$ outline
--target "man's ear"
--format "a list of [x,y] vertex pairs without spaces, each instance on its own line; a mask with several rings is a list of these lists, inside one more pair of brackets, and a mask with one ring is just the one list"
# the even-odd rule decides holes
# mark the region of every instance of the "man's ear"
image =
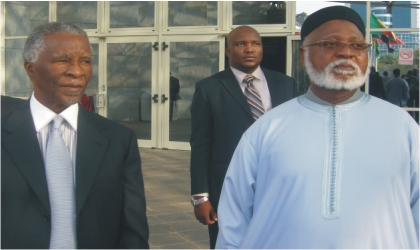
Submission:
[[226,56],[229,57],[230,57],[230,49],[228,48],[226,48],[225,51]]
[[24,63],[24,67],[28,75],[30,76],[34,73],[33,64],[33,63],[25,61]]
[[305,55],[305,50],[303,46],[300,46],[300,63],[303,68],[306,68],[305,63],[304,57]]

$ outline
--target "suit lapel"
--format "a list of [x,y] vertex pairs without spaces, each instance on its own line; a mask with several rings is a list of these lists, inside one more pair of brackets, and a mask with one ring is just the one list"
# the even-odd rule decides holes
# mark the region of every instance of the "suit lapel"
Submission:
[[78,127],[77,136],[76,171],[76,214],[78,215],[91,189],[98,170],[107,150],[108,142],[108,138],[102,135],[99,131],[106,129],[105,125],[101,123],[90,113],[81,106],[79,105]]
[[2,128],[3,131],[2,136],[2,145],[6,150],[29,185],[40,199],[48,211],[50,211],[47,182],[45,172],[44,162],[40,148],[29,106],[29,101],[25,106],[14,111]]
[[282,92],[281,88],[282,84],[280,84],[281,80],[282,79],[280,79],[270,72],[262,68],[263,71],[266,79],[270,94],[271,101],[272,105],[272,109],[273,108],[279,105],[282,101]]
[[253,118],[249,105],[247,102],[245,97],[235,77],[235,76],[230,68],[228,68],[225,72],[225,74],[221,81],[223,85],[235,100],[250,117]]

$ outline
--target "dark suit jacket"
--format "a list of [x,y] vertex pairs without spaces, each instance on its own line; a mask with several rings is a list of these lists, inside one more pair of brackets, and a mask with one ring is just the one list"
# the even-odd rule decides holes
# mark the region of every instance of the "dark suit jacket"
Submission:
[[[205,192],[209,192],[209,197],[214,209],[217,209],[218,202],[220,195],[222,186],[227,169],[234,151],[243,133],[253,124],[254,120],[248,103],[231,69],[229,68],[203,80],[197,82],[191,108],[192,132],[190,141],[191,147],[191,163],[190,167],[191,175],[191,194],[196,194]],[[297,95],[297,91],[294,79],[280,73],[262,68],[264,74],[267,81],[273,108],[278,105],[291,99]]]
[[4,114],[13,110],[19,107],[24,105],[26,102],[25,100],[8,96],[1,96],[1,114]]
[[[79,105],[76,162],[76,196],[77,242],[78,248],[148,248],[148,231],[143,180],[140,165],[140,158],[135,133],[131,130],[98,115],[90,112]],[[33,121],[28,102],[27,104],[6,115],[2,116],[1,149],[1,248],[49,248],[51,228],[50,218],[51,214],[43,159],[39,146]]]

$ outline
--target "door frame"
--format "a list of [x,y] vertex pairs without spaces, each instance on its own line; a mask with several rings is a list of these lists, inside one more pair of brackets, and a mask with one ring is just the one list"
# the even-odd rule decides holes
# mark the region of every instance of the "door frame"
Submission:
[[[195,35],[190,36],[186,35],[170,35],[162,37],[162,41],[169,46],[162,54],[162,73],[159,74],[159,82],[164,84],[160,84],[160,97],[163,93],[165,96],[169,96],[170,92],[169,83],[170,65],[170,47],[172,42],[219,42],[219,71],[222,71],[224,68],[225,43],[225,39],[224,35],[203,35],[199,36]],[[161,108],[160,116],[157,123],[162,125],[161,129],[161,133],[162,137],[161,139],[161,143],[162,148],[169,149],[190,150],[190,143],[188,142],[170,141],[169,138],[170,129],[169,118],[169,111],[170,103],[169,101],[162,104],[161,102],[160,110]],[[169,53],[165,53],[167,50]]]
[[[151,81],[150,86],[152,95],[158,92],[157,79],[159,60],[158,53],[153,48],[154,43],[158,42],[159,36],[129,36],[125,37],[108,37],[104,38],[100,37],[97,39],[101,39],[103,44],[101,53],[102,57],[98,60],[102,63],[102,67],[98,70],[103,72],[98,74],[103,76],[99,81],[104,83],[99,85],[98,93],[102,94],[104,103],[102,107],[98,108],[98,113],[103,116],[107,118],[108,98],[107,65],[108,61],[107,54],[108,56],[107,44],[116,43],[151,43]],[[158,120],[158,116],[159,110],[156,104],[151,100],[151,140],[138,139],[137,142],[139,147],[144,147],[153,148],[158,147],[158,126],[159,128]],[[100,104],[100,98],[99,101]]]

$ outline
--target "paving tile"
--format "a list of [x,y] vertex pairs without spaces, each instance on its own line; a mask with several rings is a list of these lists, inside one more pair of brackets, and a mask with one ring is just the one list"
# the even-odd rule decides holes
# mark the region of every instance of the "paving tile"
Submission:
[[192,220],[188,221],[179,222],[165,223],[177,232],[182,232],[194,230],[207,229],[207,226],[201,224],[196,220]]
[[[208,230],[206,225],[205,228],[188,231],[179,232],[179,234],[185,238],[190,241],[204,241],[208,239]],[[196,223],[199,223],[197,220]]]
[[[157,217],[155,215],[147,214],[147,218],[149,227],[150,227],[150,225],[160,224],[164,222],[164,221],[161,220]],[[188,216],[187,214],[186,216]]]
[[178,222],[182,223],[184,221],[191,221],[191,217],[182,212],[178,212],[180,213],[163,214],[157,215],[156,216],[160,221],[167,222]]
[[184,242],[186,243],[170,244],[172,245],[159,246],[160,249],[197,249],[198,247],[195,243],[191,242]]
[[144,180],[149,228],[150,233],[149,240],[150,247],[153,249],[209,249],[209,244],[207,226],[200,224],[195,218],[190,202],[190,175],[189,171],[190,151],[150,149],[142,148],[140,149],[142,160],[142,169]]
[[147,206],[147,211],[154,215],[163,214],[173,213],[177,211],[173,206]]
[[149,237],[149,241],[159,248],[161,248],[159,246],[188,242],[188,241],[177,233],[169,233],[167,234],[162,234],[150,235]]
[[189,199],[187,199],[189,200],[184,203],[177,204],[171,205],[177,209],[181,210],[182,211],[188,211],[192,209],[192,207]]
[[170,227],[167,223],[163,223],[161,224],[149,225],[149,234],[151,235],[162,234],[166,234],[171,233],[176,231]]
[[196,241],[193,243],[197,245],[199,249],[208,249],[210,248],[210,244],[209,240],[204,240],[206,241],[200,241],[198,242]]

